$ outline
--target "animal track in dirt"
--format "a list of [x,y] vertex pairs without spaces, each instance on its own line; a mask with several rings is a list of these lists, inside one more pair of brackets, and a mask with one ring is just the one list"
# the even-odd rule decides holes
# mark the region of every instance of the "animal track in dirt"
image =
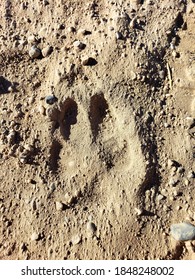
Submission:
[[77,117],[78,111],[77,104],[73,99],[69,98],[67,98],[62,107],[61,111],[60,122],[59,121],[61,133],[63,137],[65,140],[69,140],[71,131],[71,126],[76,124],[77,122]]
[[[129,202],[135,198],[136,193],[139,193],[139,188],[142,188],[142,179],[145,175],[145,166],[144,157],[141,150],[141,146],[136,129],[134,118],[130,108],[128,108],[122,112],[120,110],[120,105],[116,105],[106,99],[103,93],[97,93],[90,98],[88,109],[81,103],[78,103],[71,98],[67,98],[64,102],[60,103],[57,115],[55,109],[54,123],[59,123],[56,127],[53,136],[52,148],[50,150],[50,166],[53,171],[62,173],[69,178],[78,177],[83,183],[82,193],[87,189],[83,187],[87,185],[94,188],[93,179],[96,177],[101,190],[104,189],[105,199],[107,190],[106,181],[113,181],[112,185],[120,192],[120,188],[126,190]],[[72,192],[72,186],[66,186],[69,191]],[[113,202],[119,193],[115,192],[116,197],[109,200]],[[131,184],[124,184],[124,178]]]
[[103,94],[96,95],[92,96],[90,103],[90,108],[89,117],[94,140],[95,141],[98,135],[99,128],[103,121],[106,116],[106,115],[108,109],[108,105],[103,95]]

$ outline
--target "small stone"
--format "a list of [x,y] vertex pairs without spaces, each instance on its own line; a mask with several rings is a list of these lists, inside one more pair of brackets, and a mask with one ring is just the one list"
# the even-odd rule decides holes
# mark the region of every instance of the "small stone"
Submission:
[[37,209],[36,200],[37,199],[33,199],[30,204],[33,211],[35,211]]
[[64,30],[65,29],[65,25],[62,23],[58,25],[58,30]]
[[164,123],[164,127],[167,128],[171,127],[170,126],[170,124],[166,123]]
[[173,160],[169,159],[168,160],[167,164],[168,168],[171,168],[175,166],[176,164],[177,163]]
[[16,86],[12,85],[8,87],[8,92],[14,92],[15,91],[15,87]]
[[62,211],[64,208],[64,204],[60,202],[56,202],[56,210],[58,211]]
[[161,194],[160,193],[157,197],[157,200],[160,201],[166,198]]
[[29,56],[33,59],[37,58],[41,56],[41,50],[34,45],[34,47],[33,45],[29,51]]
[[48,96],[45,98],[46,103],[50,105],[54,104],[54,103],[58,100],[56,96],[52,95]]
[[48,46],[42,49],[42,53],[43,57],[46,57],[50,55],[53,51],[53,47],[52,46]]
[[188,179],[192,179],[195,178],[195,173],[192,171],[190,171],[187,176]]
[[80,29],[79,31],[78,29],[78,34],[80,35],[87,36],[85,35],[90,35],[91,33],[91,32],[85,29]]
[[134,29],[136,26],[136,17],[134,17],[131,21],[129,25],[130,27],[130,28]]
[[74,42],[73,45],[76,49],[77,48],[81,50],[82,50],[87,46],[85,44],[77,40],[77,41]]
[[79,244],[81,241],[81,235],[77,234],[78,235],[73,236],[71,240],[72,244],[75,245]]
[[184,181],[185,186],[188,186],[189,184],[189,180],[185,178]]
[[185,170],[184,169],[182,166],[179,166],[177,170],[177,173],[180,174],[184,173]]
[[11,130],[8,135],[7,137],[8,143],[9,145],[13,145],[15,142],[16,136],[16,132],[13,130]]
[[178,179],[173,177],[173,178],[170,179],[169,184],[171,186],[176,186],[179,180]]
[[82,65],[87,66],[95,66],[97,63],[96,59],[95,59],[91,57],[84,57],[86,58],[82,58]]
[[160,72],[159,70],[159,77],[162,79],[166,78],[165,77],[165,73],[162,69]]
[[69,205],[73,203],[74,201],[74,196],[69,194],[70,193],[66,193],[64,197],[64,200],[65,204]]
[[136,214],[137,215],[139,216],[143,214],[143,210],[139,208],[136,208],[134,209]]
[[171,225],[171,233],[174,238],[175,239],[179,241],[184,241],[191,240],[195,239],[195,226],[192,225],[192,224],[185,222],[177,224],[175,224]]
[[35,35],[30,35],[27,39],[28,43],[31,44],[36,43],[37,40],[36,39]]
[[95,233],[97,229],[96,225],[92,222],[88,222],[87,224],[87,228],[88,232],[95,234],[93,233]]
[[136,80],[137,76],[135,72],[131,71],[131,78],[132,80]]
[[46,113],[46,110],[44,106],[40,105],[38,108],[38,112],[43,115],[47,114]]
[[195,119],[191,117],[186,117],[185,121],[188,128],[190,129],[194,127],[195,125]]
[[76,31],[74,27],[72,26],[70,27],[68,27],[67,30],[69,33],[72,33]]
[[49,189],[51,192],[54,192],[56,188],[56,184],[54,182],[50,184]]
[[39,239],[39,234],[35,232],[31,235],[31,240],[34,241],[38,241]]
[[123,36],[121,32],[117,31],[115,34],[117,40],[122,40],[123,38]]

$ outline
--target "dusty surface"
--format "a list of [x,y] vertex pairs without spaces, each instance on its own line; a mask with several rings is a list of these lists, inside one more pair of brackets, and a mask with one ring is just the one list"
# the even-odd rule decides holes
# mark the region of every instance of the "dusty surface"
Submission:
[[[0,193],[0,259],[194,259],[195,242],[178,243],[170,236],[170,224],[188,220],[195,225],[194,181],[195,91],[195,4],[192,0],[182,1],[167,0],[153,1],[81,1],[49,0],[9,1],[1,0],[0,7]],[[33,59],[28,54],[33,44],[41,50],[43,55]],[[56,98],[54,104],[48,104],[44,98],[53,94]]]

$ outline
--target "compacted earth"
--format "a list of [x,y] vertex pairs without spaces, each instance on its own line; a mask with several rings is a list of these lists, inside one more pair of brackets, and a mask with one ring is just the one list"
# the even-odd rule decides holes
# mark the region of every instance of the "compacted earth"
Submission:
[[0,0],[0,7],[0,259],[37,259],[106,260],[131,259],[148,260],[195,259],[195,241],[177,241],[172,235],[170,229],[173,224],[185,222],[195,225],[195,162],[195,30],[195,0],[142,0],[93,0],[28,0]]

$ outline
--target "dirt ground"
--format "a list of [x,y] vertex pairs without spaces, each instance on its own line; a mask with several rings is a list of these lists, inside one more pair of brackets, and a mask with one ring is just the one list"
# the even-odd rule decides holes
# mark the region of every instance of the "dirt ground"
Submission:
[[0,185],[0,259],[39,259],[104,260],[133,259],[146,260],[195,259],[195,241],[176,242],[170,234],[170,226],[175,223],[188,221],[195,225],[194,181],[195,173],[195,140],[195,1],[189,0],[178,1],[172,0],[116,0],[83,1],[73,0],[41,0],[17,1],[1,0],[0,7]]

